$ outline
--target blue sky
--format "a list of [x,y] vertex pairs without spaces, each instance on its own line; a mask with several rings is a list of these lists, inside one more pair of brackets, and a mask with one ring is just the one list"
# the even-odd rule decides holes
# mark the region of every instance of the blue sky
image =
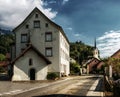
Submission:
[[93,47],[95,36],[97,40],[97,46],[100,51],[101,58],[102,57],[106,57],[111,55],[119,49],[120,49],[120,4],[120,0],[20,0],[22,1],[16,0],[0,0],[0,26],[7,29],[12,29],[15,27],[24,20],[24,19],[33,9],[33,8],[37,6],[42,12],[56,23],[60,25],[62,27],[66,34],[70,42],[73,42],[79,40],[83,41],[85,44],[92,45]]

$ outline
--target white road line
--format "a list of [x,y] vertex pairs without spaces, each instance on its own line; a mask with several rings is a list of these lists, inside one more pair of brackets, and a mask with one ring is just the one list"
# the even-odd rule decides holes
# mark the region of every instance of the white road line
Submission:
[[86,96],[99,96],[103,97],[103,92],[96,92],[94,91],[96,87],[97,83],[98,85],[99,79],[97,79],[91,87],[88,92]]
[[0,96],[5,95],[16,94],[21,92],[23,90],[13,90],[15,91],[4,92],[0,94]]

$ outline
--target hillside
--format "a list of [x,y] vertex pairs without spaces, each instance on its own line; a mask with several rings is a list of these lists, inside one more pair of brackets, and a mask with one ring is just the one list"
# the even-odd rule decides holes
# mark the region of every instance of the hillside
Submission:
[[0,52],[1,54],[5,54],[10,51],[10,45],[13,41],[14,40],[14,36],[12,32],[9,30],[0,29]]

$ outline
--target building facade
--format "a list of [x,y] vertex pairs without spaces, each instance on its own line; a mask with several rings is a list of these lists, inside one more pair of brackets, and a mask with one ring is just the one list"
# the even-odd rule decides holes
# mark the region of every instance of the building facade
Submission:
[[[42,56],[43,56],[50,61],[51,61],[51,64],[48,65],[47,70],[45,70],[45,76],[46,76],[48,72],[55,72],[59,74],[60,77],[62,74],[69,75],[69,55],[69,42],[62,28],[63,27],[61,27],[53,22],[48,18],[37,8],[35,8],[27,17],[21,24],[16,27],[13,31],[15,34],[16,41],[15,42],[15,58],[19,57],[21,53],[22,53],[30,46],[28,45],[32,45],[33,48],[38,49],[36,50],[42,54]],[[16,73],[17,73],[16,68],[19,63],[26,65],[27,64],[22,63],[22,61],[18,62],[13,60],[14,66],[14,77]],[[27,74],[26,72],[26,76],[30,75],[29,74],[29,69]],[[42,61],[39,59],[37,60],[40,61],[36,64],[38,64]],[[31,57],[35,56],[32,53],[31,52]],[[44,78],[46,77],[42,78],[37,79],[37,80],[42,79],[46,79]],[[35,65],[34,69],[38,68]],[[28,77],[27,79],[29,80],[30,78]],[[29,52],[25,53],[26,54]],[[21,71],[22,73],[22,68]],[[28,57],[27,55],[26,57]],[[25,61],[27,61],[26,59]],[[18,68],[20,68],[19,66]],[[28,68],[27,66],[26,68]],[[20,74],[19,76],[21,76]],[[34,62],[34,59],[33,60]]]

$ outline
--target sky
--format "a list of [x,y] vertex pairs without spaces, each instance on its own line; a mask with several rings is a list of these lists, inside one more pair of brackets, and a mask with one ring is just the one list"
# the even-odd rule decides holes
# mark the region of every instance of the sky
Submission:
[[0,27],[3,28],[12,30],[14,28],[22,22],[25,18],[34,8],[34,7],[38,7],[46,16],[56,23],[62,27],[68,38],[70,42],[81,41],[86,44],[93,46],[94,46],[94,41],[95,37],[96,39],[97,46],[100,52],[100,56],[103,57],[101,58],[110,56],[114,53],[119,49],[120,49],[120,6],[120,0],[0,0]]

